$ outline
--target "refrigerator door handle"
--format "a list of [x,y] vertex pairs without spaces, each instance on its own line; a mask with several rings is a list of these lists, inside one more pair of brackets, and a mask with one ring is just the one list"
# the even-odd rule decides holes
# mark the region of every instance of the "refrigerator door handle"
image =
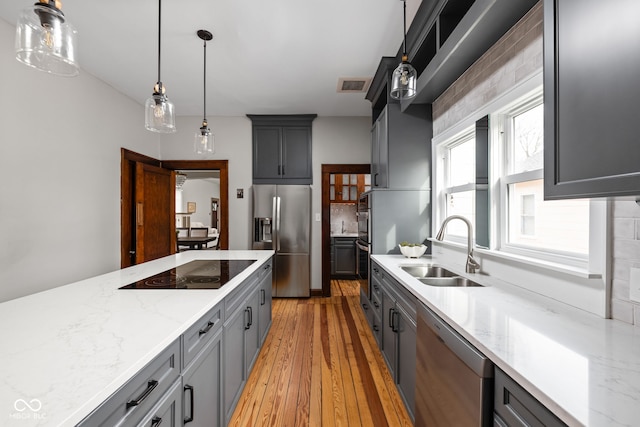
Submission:
[[280,237],[281,215],[281,198],[278,196],[275,197],[276,223],[276,230],[277,228],[276,237],[276,250],[280,252]]

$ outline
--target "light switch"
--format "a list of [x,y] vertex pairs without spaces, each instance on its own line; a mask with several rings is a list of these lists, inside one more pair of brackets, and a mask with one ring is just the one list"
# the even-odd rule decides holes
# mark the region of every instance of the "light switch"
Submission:
[[316,213],[315,216],[315,220],[316,222],[320,222],[321,220],[321,215],[320,213]]
[[640,268],[630,268],[630,299],[633,301],[640,302]]

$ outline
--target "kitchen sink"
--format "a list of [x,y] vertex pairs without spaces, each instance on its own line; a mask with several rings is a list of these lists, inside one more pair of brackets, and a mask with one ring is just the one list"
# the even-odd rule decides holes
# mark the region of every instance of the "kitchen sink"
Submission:
[[414,265],[410,266],[403,266],[400,268],[414,277],[419,278],[442,278],[458,276],[456,274],[450,271],[438,266],[432,265]]
[[453,277],[429,277],[417,278],[422,283],[430,286],[453,287],[479,287],[483,286],[478,283],[466,278],[458,276]]

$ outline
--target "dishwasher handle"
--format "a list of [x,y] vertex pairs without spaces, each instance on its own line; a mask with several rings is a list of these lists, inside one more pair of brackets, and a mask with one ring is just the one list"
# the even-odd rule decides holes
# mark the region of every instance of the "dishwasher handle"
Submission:
[[490,359],[480,352],[469,342],[434,313],[426,307],[421,306],[418,312],[424,323],[430,328],[440,341],[459,357],[463,362],[479,376],[483,378],[493,378],[494,374],[494,366]]

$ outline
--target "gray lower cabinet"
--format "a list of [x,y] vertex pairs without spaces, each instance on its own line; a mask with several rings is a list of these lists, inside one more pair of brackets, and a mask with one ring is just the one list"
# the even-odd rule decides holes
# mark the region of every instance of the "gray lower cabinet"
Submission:
[[183,374],[183,425],[189,425],[195,427],[213,427],[223,425],[222,414],[221,390],[222,366],[222,330],[220,327],[215,335],[211,336],[204,348],[186,369]]
[[510,377],[496,366],[495,371],[494,414],[494,425],[504,427],[515,427],[538,426],[557,427],[566,425],[542,404],[532,396]]
[[269,260],[224,299],[157,356],[115,393],[78,424],[79,427],[143,426],[147,427],[170,426],[200,426],[213,427],[227,425],[271,324],[271,310],[272,260]]
[[348,237],[331,237],[331,246],[332,260],[331,265],[332,267],[331,276],[355,276],[356,272],[356,249],[355,242],[356,238]]
[[[405,292],[399,284],[385,273],[375,262],[372,267],[372,276],[375,283],[380,289],[381,301],[380,305],[381,339],[381,349],[385,360],[412,419],[414,418],[415,398],[415,392],[417,319],[415,297]],[[374,304],[374,325],[377,320],[377,312]],[[375,293],[372,297],[372,301],[377,303]]]

